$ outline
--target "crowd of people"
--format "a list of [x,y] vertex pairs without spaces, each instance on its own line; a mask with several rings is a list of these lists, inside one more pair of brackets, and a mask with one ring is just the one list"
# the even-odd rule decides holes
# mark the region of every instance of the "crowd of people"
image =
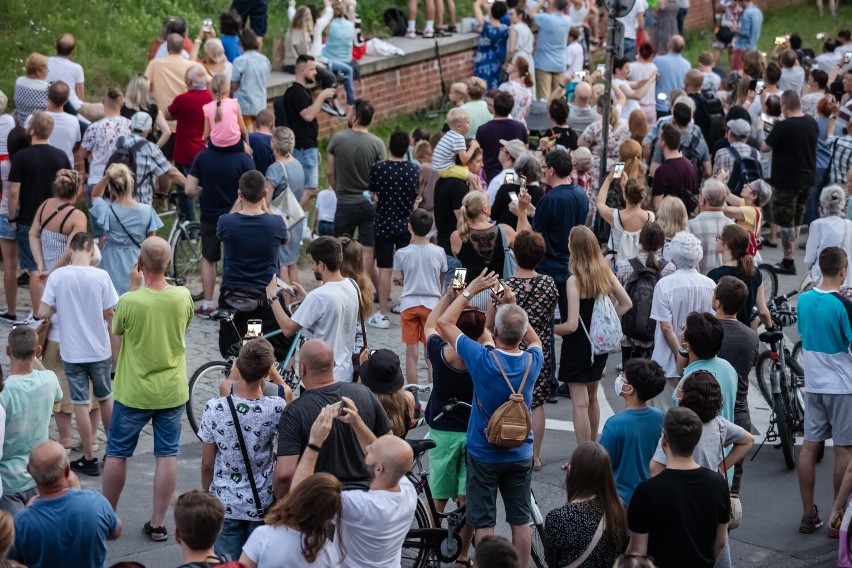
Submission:
[[[0,546],[9,566],[105,566],[108,540],[120,538],[124,527],[116,513],[141,430],[152,424],[155,462],[150,518],[139,529],[154,541],[168,541],[167,513],[172,504],[184,565],[398,567],[419,495],[408,477],[416,451],[404,438],[423,420],[429,426],[432,495],[440,512],[452,501],[467,507],[458,566],[530,566],[531,482],[542,461],[547,405],[569,397],[576,449],[564,459],[566,503],[545,514],[545,562],[552,567],[730,567],[729,531],[736,523],[745,458],[754,442],[748,403],[749,376],[760,348],[756,327],[775,328],[758,262],[762,248],[784,248],[779,274],[807,273],[814,286],[798,302],[805,377],[804,443],[798,459],[802,533],[814,533],[824,522],[814,498],[815,464],[823,441],[835,443],[834,495],[827,529],[847,566],[852,485],[850,259],[852,252],[852,33],[823,38],[818,55],[795,34],[778,39],[771,54],[757,51],[763,15],[751,0],[722,0],[713,44],[694,67],[683,55],[682,27],[689,1],[638,1],[624,18],[623,57],[614,58],[611,94],[593,60],[605,26],[605,11],[585,0],[474,2],[479,31],[473,77],[450,86],[451,107],[442,132],[394,132],[386,142],[370,132],[376,108],[355,93],[359,36],[353,3],[326,0],[323,10],[291,3],[281,65],[295,77],[287,92],[268,105],[265,86],[273,65],[262,52],[267,4],[241,0],[190,40],[186,21],[171,18],[150,49],[148,67],[123,90],[113,85],[98,102],[87,101],[83,68],[74,61],[75,37],[60,36],[53,57],[32,53],[10,99],[0,91],[0,234],[10,369],[0,388]],[[218,320],[220,355],[235,358],[229,375],[200,418],[201,488],[174,498],[187,387],[186,337],[195,318]],[[158,198],[174,190],[187,219],[200,221],[202,298],[168,278],[172,249],[159,234]],[[621,350],[614,387],[625,408],[602,424],[598,393],[611,352]],[[406,356],[370,347],[369,332],[398,324]],[[320,156],[318,116],[323,112],[347,120]],[[300,335],[306,338],[294,360],[299,388],[288,387],[277,368]],[[512,540],[495,537],[499,489]],[[102,492],[81,489],[77,474],[103,477]],[[17,312],[18,287],[28,285],[32,313]],[[317,285],[301,284],[299,261],[313,272]],[[428,401],[404,387],[429,381]],[[424,38],[442,32],[434,26],[430,1]],[[82,455],[71,461],[75,421]],[[101,425],[107,437],[102,461],[96,435]],[[320,191],[319,161],[325,160],[326,188]],[[416,3],[412,3],[408,32],[415,35]],[[48,440],[53,417],[60,439]]]

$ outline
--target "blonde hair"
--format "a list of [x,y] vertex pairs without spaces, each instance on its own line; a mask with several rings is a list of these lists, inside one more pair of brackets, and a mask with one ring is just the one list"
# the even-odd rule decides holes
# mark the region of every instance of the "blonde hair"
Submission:
[[464,100],[466,103],[469,99],[468,90],[467,84],[461,82],[457,82],[450,85],[450,92],[452,92],[463,95]]
[[313,35],[314,27],[314,23],[312,15],[309,8],[306,6],[300,6],[296,11],[290,25],[290,30],[301,30],[308,34]]
[[688,215],[684,203],[680,198],[672,196],[666,196],[663,199],[656,215],[656,221],[663,230],[667,238],[670,238],[679,232],[686,231],[688,224]]
[[602,253],[597,238],[591,230],[584,226],[576,226],[569,232],[569,269],[576,279],[581,299],[596,298],[603,295],[609,295],[613,289],[613,273]]
[[433,153],[432,147],[428,140],[422,140],[417,142],[414,148],[414,158],[421,162],[431,160]]
[[132,194],[134,190],[134,181],[133,176],[129,168],[122,164],[114,163],[106,170],[105,174],[108,179],[108,186],[112,195],[116,197]]
[[139,75],[135,75],[128,83],[125,96],[124,105],[132,110],[143,111],[147,110],[150,100],[150,85],[148,80],[145,76]]
[[645,169],[644,163],[642,159],[642,148],[640,143],[633,139],[629,139],[624,141],[619,148],[619,160],[624,162],[625,166],[624,170],[629,179],[635,179],[640,181],[644,181]]
[[[15,541],[15,532],[13,518],[10,514],[4,511],[0,511],[0,558],[5,558]],[[1,560],[0,565],[5,565]],[[17,565],[13,563],[12,566]]]
[[457,225],[457,229],[462,242],[468,242],[470,233],[470,225],[471,221],[482,214],[486,209],[488,205],[488,196],[486,192],[480,191],[470,191],[465,196],[462,201],[459,219]]
[[226,54],[222,43],[219,38],[209,38],[204,45],[204,55],[206,60],[212,63],[220,63],[226,61]]
[[214,76],[211,83],[211,89],[216,101],[216,109],[214,117],[214,121],[218,123],[222,121],[221,105],[222,99],[228,97],[230,90],[230,79],[225,73],[219,73]]
[[401,389],[391,393],[375,393],[376,397],[385,411],[392,424],[392,433],[396,436],[404,439],[408,431],[408,425],[411,417],[409,415],[409,401],[408,396],[405,390]]
[[1,114],[5,113],[8,103],[8,98],[2,90],[0,90],[0,114]]
[[452,127],[457,125],[460,121],[470,117],[469,113],[465,110],[458,107],[454,107],[448,111],[446,119],[447,123]]
[[24,63],[25,70],[27,75],[34,75],[48,68],[48,58],[40,53],[31,53],[26,59]]

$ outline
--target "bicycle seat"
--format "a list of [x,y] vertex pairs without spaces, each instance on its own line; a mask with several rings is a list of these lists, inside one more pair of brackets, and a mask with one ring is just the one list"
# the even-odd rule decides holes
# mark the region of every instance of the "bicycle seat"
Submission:
[[223,309],[217,309],[210,313],[209,319],[215,321],[232,321],[234,316],[236,312],[231,310]]
[[764,332],[759,335],[759,341],[770,344],[775,343],[779,341],[783,338],[783,331],[778,329],[774,329]]
[[422,456],[425,452],[432,448],[436,447],[436,441],[429,439],[420,439],[418,440],[406,440],[411,446],[416,458],[417,457]]

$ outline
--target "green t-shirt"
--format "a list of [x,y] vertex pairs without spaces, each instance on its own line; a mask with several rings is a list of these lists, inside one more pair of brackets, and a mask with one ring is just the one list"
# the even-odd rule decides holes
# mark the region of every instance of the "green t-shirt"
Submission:
[[475,137],[478,127],[492,120],[493,116],[488,110],[487,102],[480,100],[478,101],[470,101],[463,104],[461,108],[469,113],[470,117],[470,130],[463,136],[467,140],[471,140]]
[[188,399],[188,384],[185,354],[185,334],[193,317],[194,304],[188,290],[181,286],[172,286],[163,290],[157,291],[145,288],[123,294],[119,300],[113,320],[113,332],[123,337],[113,388],[114,399],[127,407],[139,409],[167,409],[183,405]]
[[385,160],[385,146],[381,139],[370,133],[348,129],[336,133],[329,142],[328,153],[334,156],[335,186],[335,191],[338,198],[338,206],[345,205],[355,205],[369,202],[363,195],[364,190],[370,190],[370,170],[375,163]]
[[37,485],[26,470],[30,453],[38,445],[49,439],[49,427],[53,405],[61,401],[63,395],[56,375],[52,371],[35,370],[27,375],[11,375],[5,381],[5,385],[0,395],[0,404],[5,412],[5,435],[3,441],[3,453],[0,462],[0,477],[4,494],[22,493]]

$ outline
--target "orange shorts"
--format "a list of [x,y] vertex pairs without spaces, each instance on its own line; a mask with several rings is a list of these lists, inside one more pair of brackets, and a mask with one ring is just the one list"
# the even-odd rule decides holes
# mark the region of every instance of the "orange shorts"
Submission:
[[423,306],[417,306],[404,310],[401,314],[402,340],[405,345],[414,345],[420,343],[425,343],[426,339],[425,334],[425,323],[432,310]]

